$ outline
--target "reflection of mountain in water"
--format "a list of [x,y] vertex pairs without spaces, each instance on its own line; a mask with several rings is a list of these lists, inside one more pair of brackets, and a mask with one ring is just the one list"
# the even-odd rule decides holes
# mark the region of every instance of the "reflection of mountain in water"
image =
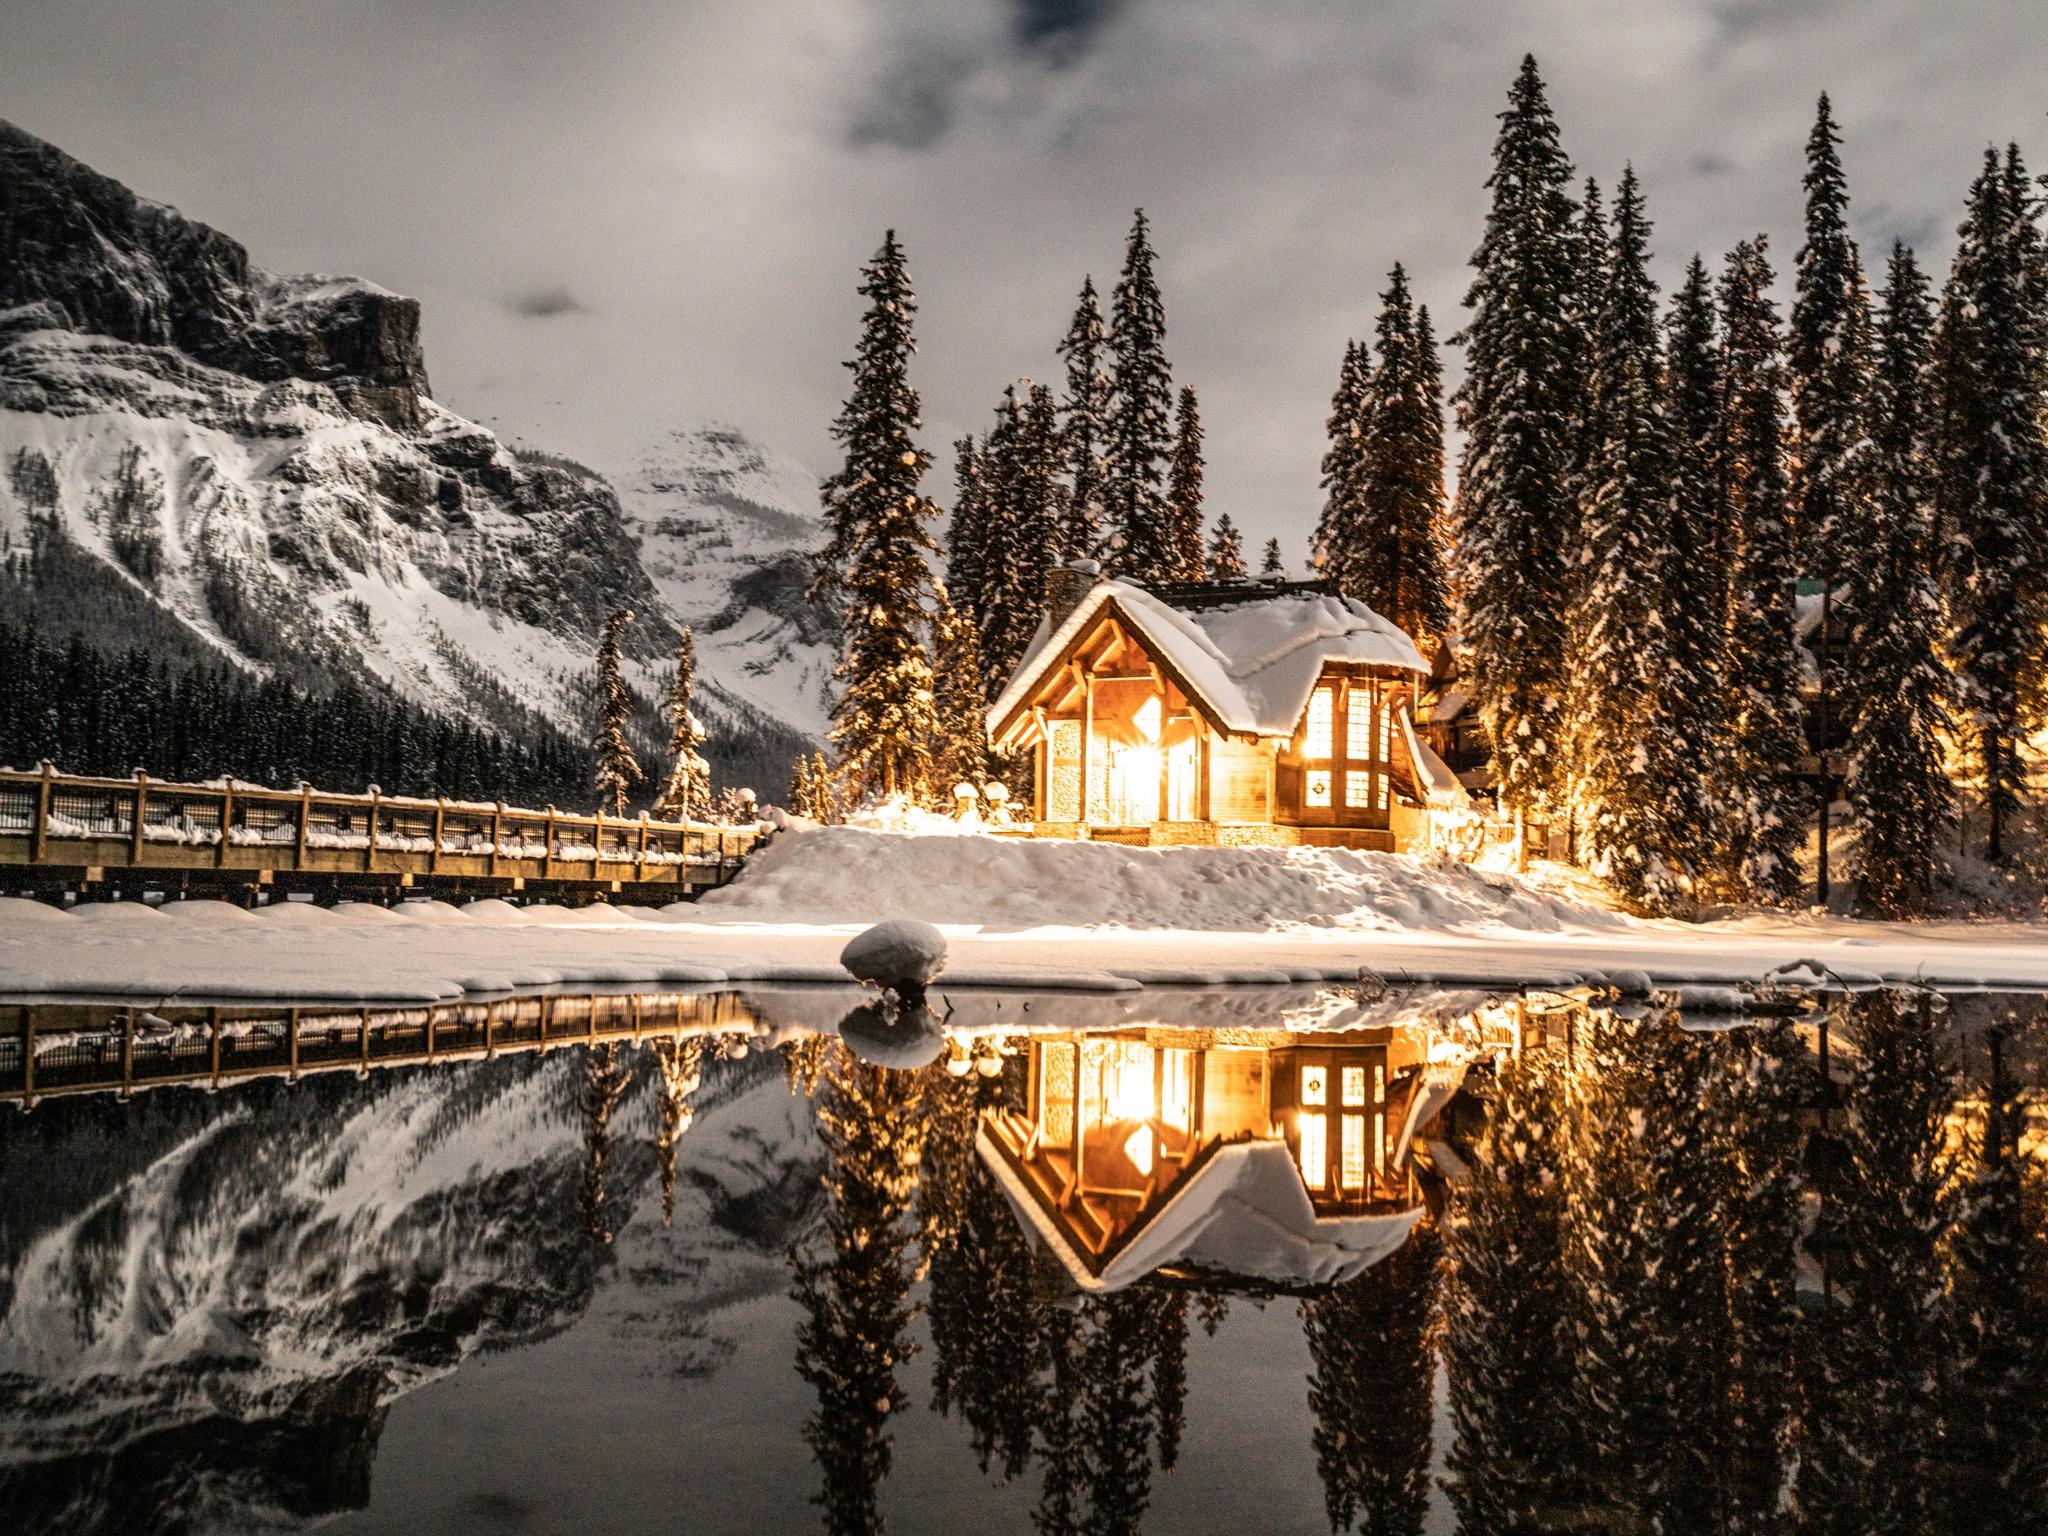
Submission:
[[[773,1057],[721,1062],[692,1100],[696,1123],[683,1145],[677,1227],[627,1220],[659,1179],[660,1083],[655,1051],[628,1044],[422,1070],[242,1085],[230,1097],[160,1090],[108,1114],[108,1101],[52,1101],[10,1127],[0,1158],[0,1444],[0,1504],[25,1517],[24,1529],[163,1530],[284,1524],[365,1502],[377,1436],[390,1400],[482,1348],[530,1342],[563,1328],[588,1306],[602,1266],[621,1265],[641,1284],[660,1276],[665,1307],[698,1315],[764,1265],[779,1277],[782,1250],[808,1209],[798,1190],[816,1181],[808,1134]],[[699,1368],[720,1353],[699,1327],[676,1339],[679,1369]],[[593,1192],[623,1231],[615,1251],[590,1240]]]

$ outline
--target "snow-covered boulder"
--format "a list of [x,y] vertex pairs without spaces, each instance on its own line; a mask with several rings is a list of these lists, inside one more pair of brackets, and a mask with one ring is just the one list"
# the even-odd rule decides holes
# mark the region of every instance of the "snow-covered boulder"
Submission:
[[839,1023],[840,1037],[859,1059],[890,1070],[913,1071],[928,1066],[946,1052],[946,1042],[937,1017],[923,1004],[899,1005],[892,1000],[876,1000],[852,1009]]
[[841,964],[858,980],[901,993],[916,995],[944,968],[947,947],[942,933],[926,922],[894,918],[875,925],[851,940],[840,953]]

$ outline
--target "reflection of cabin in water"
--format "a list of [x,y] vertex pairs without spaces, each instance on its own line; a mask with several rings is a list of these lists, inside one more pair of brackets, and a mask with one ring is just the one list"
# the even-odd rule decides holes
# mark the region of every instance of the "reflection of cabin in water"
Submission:
[[1197,1031],[1151,1028],[1103,1034],[1054,1034],[1031,1038],[1026,1111],[993,1112],[983,1123],[977,1145],[1024,1219],[1083,1289],[1115,1289],[1156,1271],[1292,1287],[1320,1287],[1348,1279],[1400,1246],[1421,1209],[1420,1193],[1406,1161],[1407,1117],[1421,1064],[1396,1057],[1391,1028],[1313,1034],[1256,1030]]
[[1315,844],[1392,849],[1421,841],[1425,810],[1464,805],[1465,793],[1432,749],[1416,736],[1412,715],[1418,685],[1431,671],[1409,636],[1365,605],[1314,583],[1221,584],[1147,587],[1098,577],[1086,562],[1053,571],[1046,620],[988,714],[991,741],[1000,752],[1029,751],[1034,764],[1033,830],[1040,834],[1142,843]]

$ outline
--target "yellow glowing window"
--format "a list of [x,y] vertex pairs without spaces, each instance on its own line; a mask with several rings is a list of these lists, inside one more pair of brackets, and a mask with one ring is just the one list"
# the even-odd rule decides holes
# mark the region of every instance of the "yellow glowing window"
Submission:
[[1374,1155],[1373,1160],[1376,1169],[1384,1173],[1385,1161],[1385,1124],[1384,1115],[1376,1113],[1373,1118]]
[[1305,803],[1310,806],[1327,807],[1331,805],[1332,775],[1329,770],[1310,770],[1305,777]]
[[1354,760],[1363,760],[1368,756],[1371,740],[1371,716],[1372,694],[1370,688],[1353,688],[1348,697],[1347,714],[1347,753]]
[[1379,716],[1379,735],[1377,756],[1380,761],[1389,761],[1391,757],[1391,710],[1381,710]]
[[1380,1104],[1385,1102],[1385,1069],[1383,1065],[1375,1065],[1374,1070],[1374,1103]]
[[1327,1103],[1327,1068],[1322,1066],[1304,1066],[1301,1070],[1301,1103],[1305,1106],[1321,1107]]
[[1365,1181],[1366,1156],[1365,1145],[1365,1123],[1363,1115],[1344,1115],[1341,1120],[1341,1143],[1340,1184],[1342,1188],[1354,1190],[1363,1188]]
[[1370,805],[1371,785],[1371,773],[1362,771],[1348,771],[1345,776],[1345,805],[1352,807],[1364,807]]
[[1342,1104],[1347,1107],[1362,1106],[1365,1102],[1365,1076],[1363,1067],[1347,1066],[1341,1072]]
[[1319,1191],[1325,1188],[1327,1179],[1327,1130],[1326,1117],[1320,1114],[1305,1114],[1300,1117],[1300,1163],[1304,1182],[1309,1189]]
[[1334,704],[1334,690],[1322,686],[1312,693],[1305,723],[1303,755],[1312,760],[1328,760],[1333,754]]

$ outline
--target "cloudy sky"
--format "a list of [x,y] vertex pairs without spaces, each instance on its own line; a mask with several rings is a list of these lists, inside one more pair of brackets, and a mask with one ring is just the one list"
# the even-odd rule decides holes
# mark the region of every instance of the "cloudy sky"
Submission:
[[1571,156],[1608,186],[1631,158],[1646,185],[1661,278],[1761,228],[1784,268],[1796,247],[1801,147],[1819,90],[1834,94],[1865,250],[1902,236],[1945,265],[1961,195],[1985,143],[2017,137],[2048,170],[2048,19],[2033,0],[1402,0],[1252,5],[1238,0],[6,0],[0,112],[136,188],[239,236],[269,268],[355,272],[422,299],[434,393],[458,411],[610,467],[671,424],[712,416],[738,424],[822,471],[857,323],[856,271],[890,225],[905,241],[922,301],[918,370],[930,448],[982,423],[1009,379],[1054,376],[1054,350],[1084,272],[1108,292],[1134,205],[1152,214],[1176,380],[1197,386],[1209,435],[1211,508],[1297,549],[1315,516],[1323,421],[1345,338],[1368,332],[1386,268],[1404,260],[1445,333],[1454,328],[1482,212],[1493,119],[1523,51],[1540,58]]

